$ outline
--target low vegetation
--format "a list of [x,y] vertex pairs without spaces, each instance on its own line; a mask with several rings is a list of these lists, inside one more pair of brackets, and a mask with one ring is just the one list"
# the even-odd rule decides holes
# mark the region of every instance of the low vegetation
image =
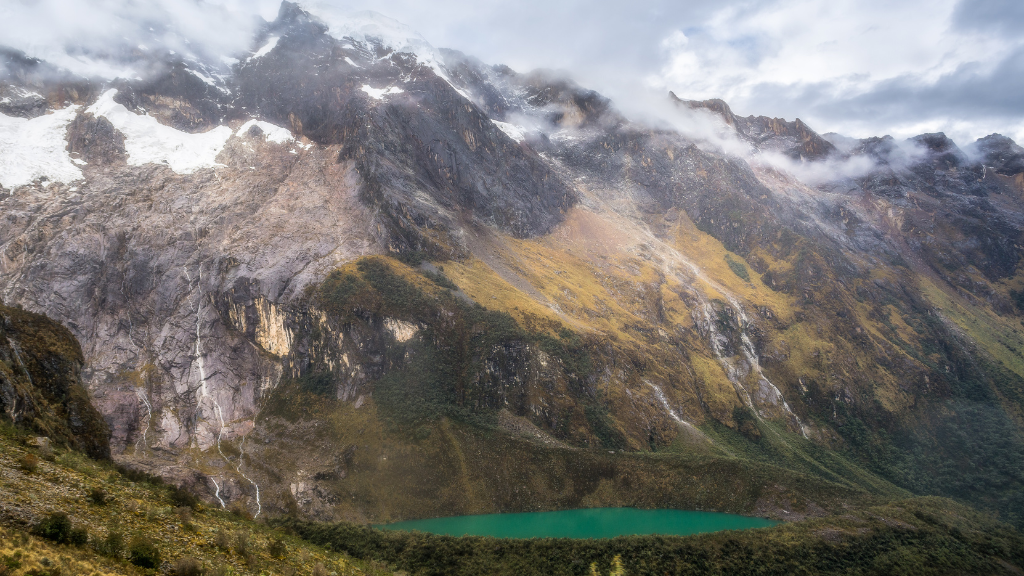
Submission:
[[[322,576],[388,575],[394,572],[379,562],[358,560],[314,545],[287,533],[199,503],[192,494],[138,473],[125,474],[109,461],[97,461],[77,452],[59,447],[53,448],[51,460],[36,457],[39,449],[24,445],[28,435],[7,425],[0,425],[0,576],[78,576],[168,574],[179,576],[215,576],[277,574],[288,576],[312,575],[319,564]],[[33,472],[25,471],[19,462],[32,455],[38,461]],[[183,499],[193,505],[181,507]]]
[[1020,532],[952,501],[938,498],[916,498],[847,512],[841,515],[798,522],[771,528],[724,532],[688,537],[625,537],[603,540],[542,539],[524,540],[441,536],[422,533],[386,532],[348,524],[327,525],[287,519],[279,524],[314,542],[359,558],[379,558],[413,574],[448,576],[484,574],[531,575],[586,575],[610,569],[613,574],[646,575],[685,574],[771,575],[814,574],[881,575],[958,574],[1019,574],[1018,567],[1024,566],[1024,537]]
[[[56,448],[52,461],[41,459],[34,473],[23,472],[17,461],[36,449],[23,446],[24,436],[6,426],[0,435],[0,499],[4,504],[0,525],[0,572],[3,576],[144,575],[158,571],[179,576],[282,575],[336,576],[393,574],[444,575],[496,574],[522,575],[769,574],[1013,574],[1024,562],[1024,537],[1021,533],[965,506],[940,498],[904,499],[878,505],[853,506],[841,514],[761,529],[686,537],[625,537],[606,540],[458,538],[417,533],[383,531],[354,523],[321,524],[279,516],[264,525],[200,503],[181,507],[179,491],[135,473],[128,477],[108,462],[96,461],[72,451]],[[95,496],[100,488],[105,494],[100,506]]]

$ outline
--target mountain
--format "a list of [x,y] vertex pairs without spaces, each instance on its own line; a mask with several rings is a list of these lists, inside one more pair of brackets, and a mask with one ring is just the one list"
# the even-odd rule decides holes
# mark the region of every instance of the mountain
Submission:
[[82,342],[84,384],[108,426],[114,461],[186,486],[214,506],[241,505],[254,515],[290,513],[318,520],[385,521],[424,516],[596,506],[680,507],[800,519],[922,494],[953,497],[1020,525],[1024,520],[1024,399],[1021,147],[996,134],[962,150],[942,134],[858,140],[816,133],[802,121],[736,116],[723,101],[692,102],[669,96],[681,118],[711,122],[714,138],[629,120],[605,97],[551,71],[521,73],[432,46],[406,28],[378,15],[317,16],[288,1],[253,39],[250,52],[209,59],[163,51],[125,50],[125,63],[144,71],[129,79],[91,80],[6,50],[0,109],[0,297],[63,323]]

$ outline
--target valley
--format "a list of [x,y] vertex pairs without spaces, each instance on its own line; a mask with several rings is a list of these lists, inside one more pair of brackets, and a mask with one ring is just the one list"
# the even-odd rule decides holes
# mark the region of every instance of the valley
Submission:
[[[432,46],[406,27],[375,14],[347,20],[284,1],[275,19],[262,23],[248,53],[214,58],[138,49],[124,61],[154,71],[135,79],[90,79],[10,49],[0,52],[0,299],[0,408],[13,427],[192,493],[219,523],[229,510],[370,564],[358,569],[458,573],[408,557],[407,545],[486,547],[481,540],[379,534],[359,526],[444,516],[622,507],[723,512],[786,521],[766,531],[671,541],[672,550],[779,547],[788,539],[818,550],[843,541],[855,546],[957,546],[981,566],[1021,565],[1013,553],[976,548],[983,533],[1015,541],[1024,522],[1024,238],[1024,148],[996,133],[961,149],[943,134],[857,139],[821,133],[799,120],[736,115],[723,100],[665,99],[677,123],[632,121],[607,98],[553,71],[520,72]],[[54,396],[23,357],[27,348],[59,349],[60,361],[34,361],[82,384]],[[581,557],[645,566],[631,540],[579,545]],[[698,121],[715,129],[695,134],[679,127]],[[62,405],[52,420],[41,407]]]

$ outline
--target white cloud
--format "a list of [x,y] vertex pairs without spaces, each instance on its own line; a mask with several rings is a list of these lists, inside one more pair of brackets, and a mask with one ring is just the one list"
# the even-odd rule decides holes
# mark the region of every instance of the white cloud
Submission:
[[186,56],[193,54],[215,57],[246,51],[252,41],[254,31],[259,22],[256,15],[271,11],[266,8],[271,5],[275,16],[280,1],[272,0],[6,0],[0,3],[0,44],[23,50],[27,54],[80,73],[108,78],[133,75],[127,66],[111,63],[120,51],[144,46],[148,49],[169,49]]
[[[615,0],[512,1],[504,0],[302,0],[326,18],[334,31],[369,32],[365,25],[350,19],[355,10],[372,9],[413,27],[398,39],[418,45],[456,48],[489,63],[506,64],[521,71],[537,68],[566,69],[580,84],[611,97],[615,105],[633,117],[659,116],[667,89],[685,98],[723,97],[738,113],[801,118],[819,132],[835,131],[861,136],[945,130],[961,142],[995,131],[1023,140],[1024,106],[1019,105],[1024,79],[1024,56],[1024,5],[1018,0],[774,0],[756,3],[750,0],[654,0],[629,4]],[[271,21],[278,12],[279,0],[0,0],[0,42],[53,62],[107,78],[135,73],[123,62],[104,57],[104,51],[144,44],[149,50],[170,49],[182,54],[202,52],[216,61],[250,54],[258,16]],[[64,48],[74,43],[87,49],[69,56]],[[400,29],[386,19],[386,29]]]
[[658,90],[672,89],[685,98],[702,99],[717,97],[726,100],[738,113],[801,117],[819,131],[850,130],[852,135],[866,136],[889,132],[909,135],[915,128],[930,131],[948,129],[963,138],[977,138],[991,128],[968,118],[952,119],[940,114],[924,119],[917,110],[914,119],[901,125],[880,125],[880,119],[863,110],[849,109],[843,114],[833,108],[828,115],[814,105],[844,101],[868,94],[895,80],[926,88],[968,69],[977,76],[991,75],[997,66],[1023,44],[981,31],[958,29],[952,24],[958,3],[954,0],[895,2],[876,0],[784,0],[759,6],[727,6],[686,34],[687,42],[678,42],[679,32],[670,33],[660,42],[666,56],[662,68],[647,77],[647,85]]

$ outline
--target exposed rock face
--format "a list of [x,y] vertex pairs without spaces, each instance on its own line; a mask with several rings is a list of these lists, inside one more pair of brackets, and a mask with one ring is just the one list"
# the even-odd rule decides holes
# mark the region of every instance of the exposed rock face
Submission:
[[[31,71],[45,64],[21,59],[1,88],[48,94],[43,111],[60,107],[69,114],[66,151],[83,179],[12,186],[0,199],[0,295],[65,322],[83,344],[86,386],[111,429],[114,456],[193,487],[211,502],[358,520],[576,505],[654,505],[637,484],[680,505],[751,512],[756,502],[788,501],[797,474],[811,473],[852,492],[895,493],[890,481],[912,490],[959,496],[1024,519],[1023,477],[1009,465],[979,466],[991,453],[1024,454],[1019,436],[1024,364],[1020,359],[1020,249],[1024,227],[1019,146],[994,134],[964,152],[941,133],[909,140],[822,138],[801,121],[735,116],[723,101],[677,101],[681,111],[708,110],[755,151],[746,159],[716,151],[684,134],[630,122],[600,95],[549,72],[521,74],[447,50],[428,55],[396,50],[385,37],[335,37],[327,24],[287,2],[232,69],[161,55],[144,80],[47,84]],[[710,456],[698,489],[669,497],[690,479],[683,467],[646,459],[605,461],[587,450],[646,451],[669,447]],[[730,478],[740,500],[723,497],[714,480],[741,465],[714,460],[728,454],[790,468],[781,484]],[[845,161],[868,167],[812,187],[760,160],[781,154],[822,171]],[[948,461],[964,462],[972,481],[951,476]],[[809,487],[800,497],[808,510],[823,510]],[[182,146],[161,147],[158,131]],[[31,105],[19,117],[44,117]]]
[[10,423],[46,437],[36,441],[41,445],[51,440],[81,451],[95,458],[110,458],[108,441],[109,429],[100,413],[94,408],[81,381],[83,359],[79,344],[66,328],[44,316],[0,304],[0,411]]
[[718,99],[696,101],[679,99],[674,93],[670,93],[670,98],[679,105],[685,106],[690,109],[704,109],[716,114],[729,126],[734,128],[738,135],[762,152],[779,152],[797,160],[821,160],[836,152],[836,147],[826,139],[819,135],[799,119],[790,122],[780,118],[771,118],[760,116],[739,117],[733,113],[727,103]]
[[269,27],[265,35],[280,38],[268,55],[241,63],[236,75],[237,89],[235,105],[259,112],[272,121],[288,127],[322,145],[341,145],[339,159],[353,160],[363,181],[362,200],[387,219],[391,235],[385,245],[396,251],[421,250],[440,256],[465,255],[465,245],[451,233],[469,216],[520,237],[548,232],[559,220],[560,213],[574,204],[576,195],[537,155],[510,140],[481,111],[447,82],[408,54],[386,52],[384,47],[373,43],[357,45],[328,36],[326,27],[286,2],[277,21]]

